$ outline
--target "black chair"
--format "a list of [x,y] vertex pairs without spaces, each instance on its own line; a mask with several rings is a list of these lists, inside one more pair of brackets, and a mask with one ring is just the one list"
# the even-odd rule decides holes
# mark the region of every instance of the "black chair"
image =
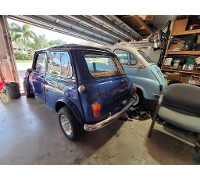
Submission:
[[155,123],[159,118],[175,126],[198,134],[198,140],[195,146],[198,152],[196,159],[198,163],[200,160],[200,127],[200,87],[193,85],[186,84],[180,83],[176,83],[178,84],[172,84],[168,86],[163,96],[161,97],[160,98],[153,117],[151,125],[149,130],[148,137],[149,138],[151,137],[152,131]]

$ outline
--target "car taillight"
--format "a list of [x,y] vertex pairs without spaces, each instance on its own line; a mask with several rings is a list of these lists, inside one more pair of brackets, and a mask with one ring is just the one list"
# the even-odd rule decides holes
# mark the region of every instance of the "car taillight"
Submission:
[[95,102],[96,103],[92,104],[93,115],[96,119],[97,118],[100,116],[101,105],[99,103]]
[[135,94],[137,91],[137,86],[133,86],[133,93]]
[[163,89],[163,85],[161,84],[159,84],[159,87],[160,93]]

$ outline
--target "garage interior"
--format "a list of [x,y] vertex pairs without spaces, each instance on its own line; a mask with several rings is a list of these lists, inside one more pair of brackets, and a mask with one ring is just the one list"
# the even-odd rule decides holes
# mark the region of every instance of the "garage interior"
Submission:
[[[147,137],[148,132],[152,121],[151,119],[126,121],[120,119],[97,131],[85,133],[82,139],[76,142],[70,141],[62,134],[58,122],[57,114],[35,98],[27,98],[23,95],[17,99],[10,99],[8,103],[0,102],[0,164],[3,165],[199,165],[196,161],[197,152],[195,148],[197,137],[195,133],[184,133],[174,128],[156,123],[151,138]],[[76,37],[103,45],[122,43],[131,43],[140,46],[144,44],[147,46],[154,44],[148,42],[148,38],[158,29],[160,29],[166,24],[168,20],[172,20],[173,25],[174,15],[164,16],[156,15],[152,17],[142,17],[135,15],[118,16],[114,15],[103,16],[103,15],[86,16],[42,15],[0,15],[0,72],[7,82],[16,82],[20,84],[20,80],[13,52],[7,19],[8,18],[32,25],[64,34]],[[157,27],[156,30],[153,26]]]

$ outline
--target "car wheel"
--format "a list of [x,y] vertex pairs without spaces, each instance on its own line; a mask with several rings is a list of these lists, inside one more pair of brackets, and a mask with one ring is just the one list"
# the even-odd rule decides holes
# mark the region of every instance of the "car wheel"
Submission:
[[59,111],[59,122],[62,130],[66,137],[70,140],[75,141],[82,137],[83,133],[84,130],[82,125],[76,121],[75,117],[74,116],[70,110],[69,110],[67,106],[62,107]]
[[137,91],[133,96],[136,100],[134,104],[132,105],[135,106],[140,105],[144,99],[144,97],[141,91],[142,90],[137,89]]
[[27,98],[34,97],[35,97],[33,93],[31,93],[29,89],[28,90],[27,86],[25,82],[23,82],[24,92]]
[[150,36],[149,41],[149,42],[154,43],[154,40],[155,38],[154,35]]

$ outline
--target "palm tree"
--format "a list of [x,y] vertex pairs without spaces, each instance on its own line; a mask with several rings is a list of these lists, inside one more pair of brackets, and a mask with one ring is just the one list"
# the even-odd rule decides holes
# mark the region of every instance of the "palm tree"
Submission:
[[45,35],[35,35],[33,39],[34,39],[34,42],[28,42],[30,47],[35,50],[36,50],[48,47],[49,46],[47,38],[46,39]]
[[16,23],[12,22],[10,25],[11,37],[13,41],[22,42],[23,42],[24,46],[25,44],[25,50],[27,55],[28,53],[27,42],[29,39],[30,38],[34,38],[35,34],[32,30],[31,32],[31,26],[27,24],[23,24],[23,26],[22,27]]

